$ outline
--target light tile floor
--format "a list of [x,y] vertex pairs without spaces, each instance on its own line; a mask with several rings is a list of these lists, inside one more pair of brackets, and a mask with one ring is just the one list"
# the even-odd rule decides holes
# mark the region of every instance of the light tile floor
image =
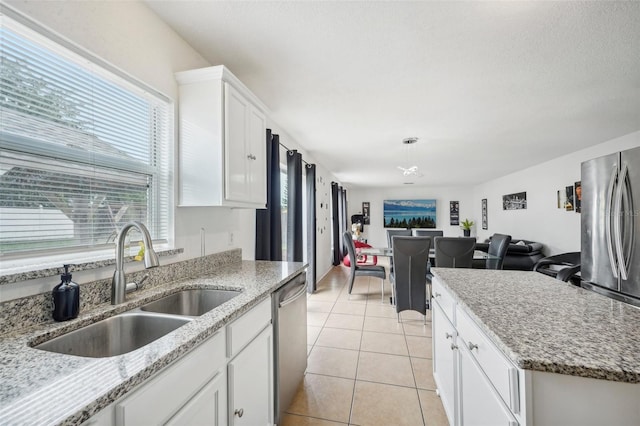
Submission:
[[385,282],[385,303],[381,302],[379,278],[357,277],[350,298],[347,289],[349,269],[338,265],[318,283],[318,291],[308,297],[308,365],[306,374],[282,423],[286,426],[299,425],[327,426],[332,425],[418,425],[433,426],[448,425],[440,399],[436,394],[432,371],[431,321],[428,315],[427,324],[418,312],[403,312],[399,324],[394,307],[389,304],[390,284]]

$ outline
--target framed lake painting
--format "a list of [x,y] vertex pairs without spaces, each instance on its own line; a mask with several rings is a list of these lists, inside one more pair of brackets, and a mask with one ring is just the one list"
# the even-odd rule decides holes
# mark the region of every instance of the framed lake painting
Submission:
[[384,228],[436,228],[436,199],[407,199],[405,200],[383,200],[383,206]]

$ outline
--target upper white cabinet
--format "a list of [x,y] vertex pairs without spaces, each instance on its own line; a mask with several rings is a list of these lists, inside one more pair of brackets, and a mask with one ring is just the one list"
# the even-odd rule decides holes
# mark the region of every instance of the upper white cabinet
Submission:
[[216,206],[264,208],[266,204],[266,128],[265,107],[224,65],[176,73],[179,87],[179,205],[184,206]]

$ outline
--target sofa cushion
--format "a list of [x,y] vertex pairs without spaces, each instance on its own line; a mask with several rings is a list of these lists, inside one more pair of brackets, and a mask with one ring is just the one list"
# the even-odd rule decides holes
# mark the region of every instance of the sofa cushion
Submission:
[[[503,269],[510,270],[532,270],[536,262],[543,257],[542,250],[542,244],[534,241],[522,239],[513,238],[507,250],[503,264]],[[476,250],[488,252],[489,243],[490,239],[487,239],[485,243],[476,243]],[[473,268],[484,268],[484,261],[474,261]],[[517,243],[522,242],[521,245]]]
[[[542,249],[542,244],[534,241],[519,239],[512,239],[513,242],[508,245],[507,254],[512,255],[529,255],[533,253],[540,252]],[[490,238],[484,243],[476,243],[476,249],[483,251],[488,251],[489,244]]]

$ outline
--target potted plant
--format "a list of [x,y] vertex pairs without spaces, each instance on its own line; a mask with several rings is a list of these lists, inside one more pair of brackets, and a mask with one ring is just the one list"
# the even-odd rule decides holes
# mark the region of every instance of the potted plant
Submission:
[[474,222],[467,219],[463,220],[465,221],[462,221],[460,226],[463,230],[464,236],[469,238],[471,231],[472,226],[473,228]]

